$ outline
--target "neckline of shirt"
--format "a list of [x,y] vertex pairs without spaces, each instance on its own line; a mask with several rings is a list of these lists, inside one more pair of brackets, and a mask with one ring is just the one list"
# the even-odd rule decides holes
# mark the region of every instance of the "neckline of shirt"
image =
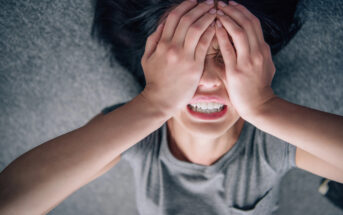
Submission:
[[167,132],[167,123],[164,123],[162,127],[161,153],[163,153],[162,159],[166,158],[165,162],[167,162],[177,167],[181,171],[191,172],[205,174],[213,174],[219,171],[223,167],[228,165],[234,158],[238,156],[240,150],[243,148],[245,139],[248,138],[246,134],[249,126],[249,123],[245,121],[241,132],[238,139],[231,149],[228,151],[220,158],[213,164],[209,166],[182,161],[178,159],[172,154],[168,145]]

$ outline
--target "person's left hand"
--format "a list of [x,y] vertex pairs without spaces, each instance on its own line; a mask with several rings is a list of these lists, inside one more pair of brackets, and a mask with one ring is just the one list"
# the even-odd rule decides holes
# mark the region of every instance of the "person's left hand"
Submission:
[[[226,80],[225,84],[232,104],[240,116],[245,119],[252,117],[259,113],[267,102],[272,100],[275,96],[271,87],[271,83],[275,72],[275,67],[273,63],[269,46],[264,40],[261,26],[259,20],[243,6],[239,4],[234,4],[230,1],[229,5],[224,6],[219,2],[218,7],[223,13],[217,12],[216,35],[225,66],[226,76]],[[233,46],[231,43],[228,34],[232,37]]]

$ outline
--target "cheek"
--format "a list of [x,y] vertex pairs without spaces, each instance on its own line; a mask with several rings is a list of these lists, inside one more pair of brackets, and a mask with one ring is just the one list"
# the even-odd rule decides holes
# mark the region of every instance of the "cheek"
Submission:
[[229,107],[228,112],[229,112],[228,114],[232,117],[229,117],[233,120],[236,120],[240,117],[238,113],[229,100],[230,105],[229,103],[228,107],[229,105],[228,109]]

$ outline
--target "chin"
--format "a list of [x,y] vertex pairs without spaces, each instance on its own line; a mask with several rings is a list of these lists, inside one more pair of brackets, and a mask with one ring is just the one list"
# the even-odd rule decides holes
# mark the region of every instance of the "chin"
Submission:
[[188,110],[182,110],[184,111],[180,111],[177,115],[173,117],[173,121],[174,120],[183,127],[187,131],[195,136],[207,138],[215,138],[221,136],[231,129],[239,119],[240,118],[236,111],[234,110],[228,111],[222,119],[217,121],[195,120],[197,119],[190,118],[186,111]]

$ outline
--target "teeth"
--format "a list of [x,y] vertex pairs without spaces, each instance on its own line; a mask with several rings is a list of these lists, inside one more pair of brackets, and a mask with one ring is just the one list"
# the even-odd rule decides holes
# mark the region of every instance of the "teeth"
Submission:
[[223,109],[224,105],[217,103],[209,103],[199,102],[201,103],[190,104],[190,108],[191,107],[193,111],[207,113],[219,112],[220,111]]
[[224,105],[217,103],[204,103],[203,102],[199,103],[191,104],[192,107],[195,107],[205,109],[212,109],[217,108],[217,109],[224,106]]

